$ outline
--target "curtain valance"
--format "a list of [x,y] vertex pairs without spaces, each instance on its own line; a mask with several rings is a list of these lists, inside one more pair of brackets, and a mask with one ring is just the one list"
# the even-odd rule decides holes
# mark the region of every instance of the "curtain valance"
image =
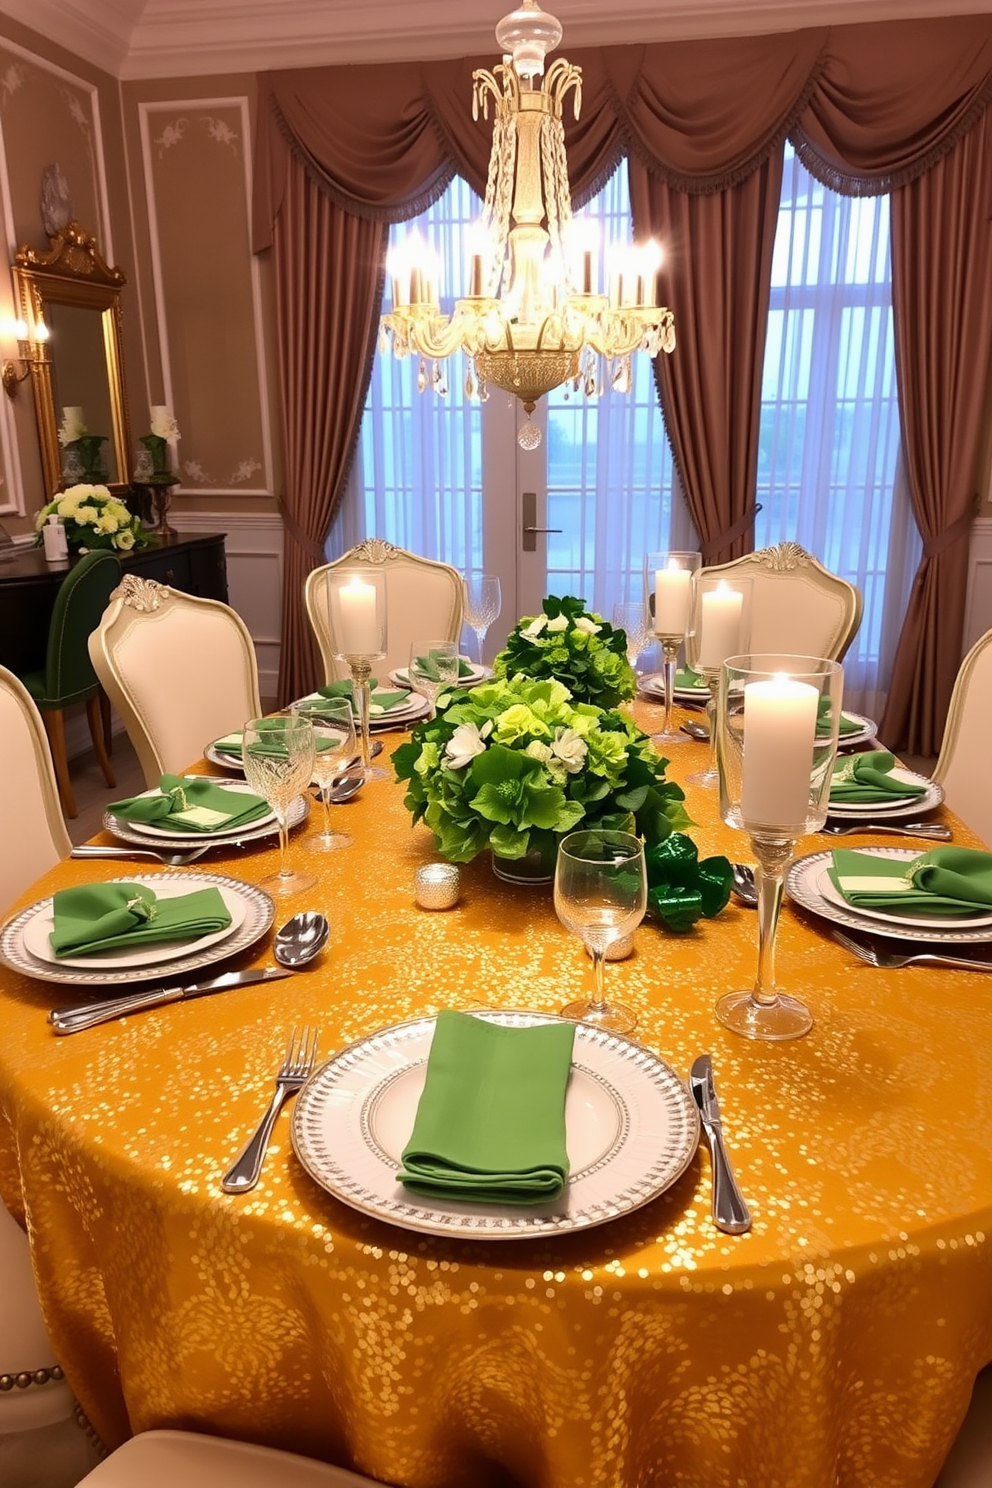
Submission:
[[[780,34],[568,51],[569,59],[584,69],[581,120],[565,119],[573,197],[579,205],[595,193],[625,150],[674,189],[696,194],[721,190],[753,173],[789,132],[809,169],[835,189],[854,195],[891,191],[930,169],[972,127],[992,97],[992,15],[979,15],[810,29]],[[261,75],[255,174],[254,237],[256,251],[268,247],[284,195],[288,154],[292,151],[338,207],[367,220],[404,220],[420,213],[458,172],[482,195],[491,141],[491,121],[471,120],[471,73],[495,61],[493,56],[435,62],[362,65],[274,72]]]

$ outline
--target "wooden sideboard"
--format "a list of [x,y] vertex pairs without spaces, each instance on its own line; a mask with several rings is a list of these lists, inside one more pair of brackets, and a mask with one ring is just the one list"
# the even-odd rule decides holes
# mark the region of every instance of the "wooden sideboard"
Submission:
[[[49,623],[57,591],[72,563],[53,566],[46,561],[42,548],[17,548],[15,553],[0,560],[0,663],[19,674],[44,667]],[[164,542],[152,535],[147,546],[120,556],[123,571],[136,573],[186,593],[227,602],[228,596],[224,534],[207,534]]]

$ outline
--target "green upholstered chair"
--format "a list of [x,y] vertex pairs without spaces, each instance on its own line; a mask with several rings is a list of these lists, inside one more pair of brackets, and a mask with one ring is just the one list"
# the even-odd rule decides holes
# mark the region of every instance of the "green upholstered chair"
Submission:
[[85,703],[93,745],[108,787],[116,784],[107,750],[100,705],[100,684],[87,652],[89,635],[99,624],[111,594],[120,581],[121,571],[118,557],[107,549],[88,552],[69,570],[57,594],[49,629],[45,669],[20,676],[40,711],[50,743],[62,807],[67,817],[74,818],[77,814],[69,776],[65,741],[64,710],[71,705]]

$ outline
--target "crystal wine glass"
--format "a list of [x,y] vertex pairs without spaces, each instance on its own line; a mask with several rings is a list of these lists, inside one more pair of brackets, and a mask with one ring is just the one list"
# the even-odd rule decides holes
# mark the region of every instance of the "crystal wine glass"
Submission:
[[280,896],[292,895],[313,887],[316,881],[314,876],[293,871],[289,865],[288,814],[291,803],[310,783],[314,762],[314,733],[309,719],[289,714],[279,714],[268,717],[250,720],[243,726],[242,759],[246,780],[255,792],[264,797],[276,816],[279,828],[280,869],[259,881],[271,892]]
[[562,839],[558,851],[554,888],[555,909],[564,927],[583,941],[593,961],[595,998],[570,1002],[562,1010],[562,1016],[621,1033],[629,1032],[636,1024],[636,1014],[625,1005],[608,1003],[604,996],[603,973],[605,953],[612,944],[632,933],[644,916],[647,899],[646,869],[642,842],[631,833],[602,829],[588,829],[571,833]]
[[304,698],[292,704],[292,713],[309,720],[313,729],[315,750],[312,778],[320,788],[324,822],[323,830],[311,844],[316,850],[326,852],[351,846],[352,837],[331,829],[330,795],[335,779],[355,758],[357,746],[353,707],[349,698]]
[[646,605],[642,602],[633,601],[614,604],[612,622],[615,629],[624,631],[626,639],[626,654],[630,665],[636,669],[636,663],[653,638],[649,614]]
[[717,745],[721,814],[726,824],[747,833],[757,862],[758,918],[758,969],[753,989],[726,993],[716,1003],[717,1018],[729,1029],[752,1039],[783,1040],[802,1036],[812,1027],[812,1016],[803,1001],[778,992],[775,981],[775,942],[785,874],[798,837],[819,830],[826,819],[842,702],[842,668],[838,662],[823,658],[770,654],[753,654],[727,658],[723,665],[717,703]]
[[478,659],[480,666],[484,664],[483,648],[487,631],[501,613],[501,589],[499,576],[483,574],[471,576],[464,580],[464,616],[466,621],[475,632],[478,642]]
[[414,642],[411,648],[409,670],[408,674],[411,688],[425,695],[430,703],[430,718],[435,716],[437,699],[440,694],[457,684],[459,668],[458,646],[456,642],[444,640],[423,640]]

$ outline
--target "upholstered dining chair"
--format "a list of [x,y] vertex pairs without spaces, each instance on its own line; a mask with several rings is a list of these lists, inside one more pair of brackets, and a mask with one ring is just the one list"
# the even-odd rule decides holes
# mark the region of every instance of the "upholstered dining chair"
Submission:
[[976,1379],[969,1408],[949,1455],[933,1488],[992,1488],[992,1367],[988,1367],[980,1373]]
[[797,543],[785,542],[700,571],[702,577],[748,577],[752,579],[751,653],[776,651],[841,660],[857,632],[861,621],[863,602],[858,588],[823,567],[817,560]]
[[375,665],[383,674],[409,664],[411,646],[420,636],[461,641],[464,595],[462,578],[457,569],[443,563],[418,556],[378,538],[367,539],[331,563],[311,571],[305,584],[306,610],[321,652],[327,682],[349,676],[347,665],[335,659],[335,639],[331,631],[328,602],[328,576],[340,567],[368,566],[381,569],[386,575],[387,605],[387,652],[383,660]]
[[[56,1481],[60,1462],[65,1470],[59,1481],[73,1482],[93,1461],[83,1434],[76,1425],[74,1400],[61,1375],[41,1317],[26,1235],[0,1203],[0,1483]],[[61,813],[52,756],[42,718],[25,686],[8,670],[0,666],[0,814],[4,822],[7,849],[0,855],[0,916],[5,915],[16,900],[36,879],[69,854],[71,845]]]
[[933,773],[933,779],[943,786],[948,806],[992,847],[992,785],[988,775],[989,739],[992,728],[992,634],[991,630],[981,636],[961,663],[953,689],[940,752]]
[[40,711],[48,734],[63,808],[71,819],[77,815],[68,769],[63,711],[72,704],[85,703],[93,747],[107,783],[111,788],[116,784],[108,754],[101,704],[99,683],[88,655],[87,639],[99,622],[113,589],[120,581],[120,561],[109,549],[87,552],[67,573],[57,593],[49,626],[44,670],[22,674],[21,678]]
[[131,1438],[86,1476],[77,1488],[177,1488],[181,1483],[184,1488],[376,1488],[380,1481],[302,1456],[247,1443],[176,1430],[152,1430]]
[[120,715],[150,787],[157,786],[162,773],[179,771],[201,755],[205,745],[261,713],[256,656],[250,633],[235,611],[219,601],[191,596],[133,574],[126,574],[89,641],[90,658],[102,685]]

